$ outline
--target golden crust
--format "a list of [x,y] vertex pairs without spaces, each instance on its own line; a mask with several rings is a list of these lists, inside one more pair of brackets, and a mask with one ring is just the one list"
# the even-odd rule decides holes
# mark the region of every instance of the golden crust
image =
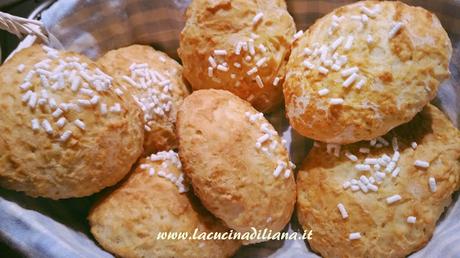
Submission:
[[[399,2],[387,2],[365,1],[341,7],[320,19],[308,29],[302,38],[295,42],[287,67],[288,73],[284,88],[285,101],[287,112],[291,125],[302,135],[324,142],[345,144],[374,138],[385,134],[393,128],[412,119],[436,95],[439,84],[449,76],[448,65],[452,49],[449,38],[435,15],[419,7],[412,7]],[[326,76],[315,69],[308,69],[303,63],[306,58],[304,47],[314,50],[314,44],[331,46],[341,35],[344,39],[337,49],[338,56],[343,55],[348,59],[338,72],[322,63],[329,71]],[[380,8],[379,12],[364,25],[351,16],[362,15],[361,5],[373,10]],[[358,78],[349,88],[342,85],[348,77],[340,75],[346,68],[359,67]],[[389,34],[396,22],[402,22],[403,26],[391,39]],[[330,98],[341,98],[345,101],[342,105],[333,105],[329,103]],[[349,35],[354,36],[350,50],[346,49],[345,44]],[[318,66],[321,58],[317,56],[308,58],[312,64]],[[331,25],[337,17],[342,17],[335,30]],[[321,97],[318,90],[328,88],[330,92]],[[361,79],[366,80],[361,89],[356,89]],[[332,29],[332,35],[329,35],[328,29]],[[368,43],[369,34],[372,41]]]
[[[262,112],[271,111],[282,103],[282,84],[285,72],[285,65],[290,49],[291,39],[295,32],[295,23],[287,11],[285,2],[281,0],[274,1],[260,0],[255,1],[237,0],[219,0],[215,1],[205,0],[193,0],[186,13],[187,22],[181,33],[178,53],[184,65],[184,75],[190,83],[193,89],[207,89],[211,88],[228,90],[251,103],[255,108]],[[210,55],[215,57],[217,63],[227,62],[230,71],[221,71],[216,68],[213,69],[213,76],[208,76],[209,60]],[[236,45],[240,42],[254,40],[254,52],[242,50],[240,56],[235,53]],[[248,75],[247,72],[256,67],[256,62],[265,57],[267,61],[258,68],[258,72]],[[217,56],[213,54],[213,50],[227,50],[227,56]],[[253,26],[253,19],[259,12],[263,13],[262,19]],[[259,75],[264,85],[261,89],[256,81],[256,75]],[[276,77],[281,78],[276,87],[272,84]],[[259,47],[260,43],[266,48],[265,52]],[[241,68],[235,67],[234,63],[240,64]],[[250,56],[252,60],[245,60],[246,56]],[[251,37],[252,32],[257,38]]]
[[172,88],[168,96],[172,96],[172,105],[171,110],[164,115],[157,115],[152,119],[147,119],[146,125],[150,128],[145,131],[144,150],[144,154],[149,154],[160,151],[173,149],[177,147],[177,142],[175,137],[174,126],[178,106],[182,103],[183,99],[189,94],[187,87],[182,76],[182,68],[180,64],[163,53],[155,50],[151,46],[137,45],[133,45],[126,47],[117,49],[108,52],[98,60],[98,63],[110,74],[119,80],[127,91],[134,96],[141,96],[148,94],[148,90],[152,88],[162,92],[163,86],[157,83],[153,83],[149,88],[137,88],[132,85],[122,78],[125,76],[131,76],[130,66],[134,63],[141,64],[148,64],[149,68],[161,74],[168,80],[170,80]]
[[[251,226],[261,230],[266,228],[275,232],[282,230],[289,221],[295,204],[295,183],[292,173],[285,178],[283,172],[277,178],[273,174],[278,161],[284,161],[290,169],[288,154],[279,137],[273,128],[263,116],[253,122],[249,120],[246,113],[251,114],[258,113],[248,103],[227,91],[219,90],[200,90],[194,92],[184,100],[183,104],[178,111],[177,132],[179,139],[179,154],[184,166],[184,171],[191,180],[195,192],[207,209],[217,217],[224,221],[228,227],[240,232],[250,232]],[[256,148],[256,141],[264,134],[260,128],[265,126],[272,132],[273,136],[263,144],[261,149]],[[274,149],[269,148],[270,141],[277,142]],[[265,147],[270,155],[262,152]]]
[[169,161],[165,161],[168,166],[162,167],[162,161],[152,161],[148,159],[141,159],[140,164],[150,164],[156,171],[156,175],[149,175],[148,171],[142,169],[138,166],[129,177],[121,186],[98,203],[92,210],[88,218],[91,226],[91,231],[99,243],[107,250],[121,257],[229,257],[235,253],[241,245],[238,241],[228,240],[197,240],[193,239],[181,240],[157,240],[158,232],[189,232],[190,237],[197,228],[199,233],[206,232],[225,232],[229,230],[219,224],[216,219],[203,208],[192,193],[179,193],[178,187],[168,179],[158,176],[158,171],[162,170],[174,174],[177,178],[182,172]]
[[[120,104],[121,112],[102,115],[97,106],[80,107],[80,112],[70,109],[61,116],[68,120],[64,127],[60,129],[56,126],[57,118],[53,117],[48,104],[37,104],[35,109],[29,108],[21,99],[25,91],[21,91],[19,87],[28,73],[36,63],[49,58],[40,45],[35,45],[19,52],[0,68],[0,107],[2,111],[0,115],[0,185],[6,188],[22,191],[31,196],[38,196],[56,199],[87,196],[116,183],[126,175],[142,152],[143,135],[141,117],[141,111],[130,97],[121,98],[110,89],[98,93],[100,103],[106,103],[109,108],[116,103]],[[41,90],[47,90],[50,99],[54,98],[57,104],[74,102],[78,99],[89,98],[80,93],[71,91],[68,80],[65,88],[59,91],[43,87],[37,75],[31,81],[30,89],[36,92],[38,97],[44,97]],[[97,66],[87,58],[78,54],[69,52],[59,52],[59,60],[62,61],[66,58],[79,58],[79,62],[86,63],[90,72],[96,70]],[[42,121],[47,120],[54,129],[50,136],[41,128],[35,131],[31,128],[31,119],[38,119],[42,128]],[[86,128],[82,130],[71,123],[77,119],[83,120]],[[71,131],[72,135],[66,142],[59,139],[65,131]],[[49,71],[58,67],[58,60],[53,59],[49,64]],[[22,73],[18,72],[18,67],[24,65]],[[116,80],[112,82],[112,87],[117,84]]]
[[[432,105],[428,106],[410,122],[394,129],[388,136],[394,135],[398,137],[400,156],[398,165],[401,169],[397,177],[387,174],[377,192],[353,192],[349,189],[343,190],[342,183],[351,178],[359,178],[362,174],[369,176],[369,172],[358,172],[354,167],[355,163],[349,160],[343,155],[338,158],[328,154],[324,147],[312,149],[299,172],[297,178],[298,195],[297,210],[299,221],[305,229],[312,229],[314,233],[313,239],[309,241],[311,247],[325,257],[403,257],[423,247],[431,237],[437,221],[451,201],[451,195],[460,185],[460,133],[440,111]],[[343,146],[342,152],[349,151],[357,155],[361,163],[366,155],[358,155],[358,149],[363,146],[368,147],[368,143],[361,143]],[[384,153],[393,153],[392,146],[372,150],[370,156],[379,156]],[[397,193],[402,197],[401,201],[388,205],[385,199]],[[429,168],[421,169],[414,166],[415,160],[424,160],[430,162]],[[338,203],[343,203],[349,215],[348,219],[343,219],[337,207]],[[428,181],[433,176],[438,184],[436,192],[431,192]],[[362,239],[357,240],[348,240],[350,232],[361,232]],[[407,216],[416,216],[416,224],[410,224],[406,222]],[[415,150],[410,147],[413,141],[419,143]]]

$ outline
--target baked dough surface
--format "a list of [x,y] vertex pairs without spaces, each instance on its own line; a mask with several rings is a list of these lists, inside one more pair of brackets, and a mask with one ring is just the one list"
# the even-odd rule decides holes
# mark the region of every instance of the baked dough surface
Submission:
[[[129,177],[120,187],[96,204],[90,213],[89,218],[92,233],[100,244],[107,250],[122,257],[229,257],[235,253],[241,245],[239,241],[229,240],[200,240],[190,239],[163,240],[157,239],[159,232],[188,232],[190,237],[197,228],[199,233],[206,232],[226,232],[230,230],[223,226],[207,211],[201,205],[191,192],[181,192],[188,186],[184,180],[177,154],[171,151],[157,153],[153,161],[148,157],[140,160],[135,169]],[[151,175],[153,168],[155,174]]]
[[38,45],[34,45],[17,53],[0,68],[0,185],[6,188],[24,192],[29,196],[57,199],[86,196],[95,193],[108,186],[114,185],[126,175],[142,152],[143,133],[141,115],[141,111],[132,98],[127,95],[122,97],[115,94],[114,89],[119,87],[118,81],[103,73],[94,62],[83,56],[72,52],[59,52]]
[[[385,134],[394,127],[409,121],[436,95],[439,84],[449,76],[448,66],[452,50],[448,36],[435,15],[422,8],[409,6],[401,2],[385,1],[365,1],[341,7],[315,22],[294,45],[288,64],[284,92],[287,115],[293,128],[304,136],[323,142],[345,144],[371,139]],[[338,105],[336,101],[344,102]]]
[[276,232],[281,231],[289,221],[295,204],[295,183],[287,152],[279,136],[266,119],[245,101],[227,91],[219,90],[200,90],[194,92],[186,98],[178,113],[177,130],[179,141],[179,154],[184,167],[184,171],[191,180],[195,194],[199,197],[205,207],[229,227],[239,232],[252,232],[251,228],[272,230]]
[[[355,166],[364,162],[365,158],[381,157],[385,153],[392,159],[394,152],[391,144],[380,148],[370,147],[368,141],[342,146],[340,157],[329,154],[324,144],[312,149],[305,160],[297,176],[297,215],[300,223],[306,229],[312,229],[314,233],[313,238],[309,242],[312,249],[325,257],[404,257],[424,246],[432,236],[437,221],[451,201],[451,194],[460,187],[460,133],[437,107],[429,105],[410,122],[391,131],[385,138],[389,143],[395,135],[398,142],[400,157],[393,171],[399,167],[399,174],[393,178],[392,173],[385,172],[385,165],[379,170],[387,175],[379,182],[374,183],[378,188],[377,193],[370,189],[366,193],[361,190],[353,191],[351,186],[344,190],[343,183],[352,179],[360,181],[360,175],[373,176],[377,181],[377,175],[373,166],[371,171],[358,171]],[[348,213],[348,218],[344,219],[336,205],[343,204]],[[413,165],[417,160],[429,162],[429,168],[423,168]],[[399,194],[402,199],[388,205],[387,198]],[[362,238],[355,240],[348,240],[351,232],[360,232]],[[432,192],[429,184],[430,176],[436,180],[436,191]],[[354,162],[346,157],[346,151],[357,156],[358,161]],[[415,225],[407,222],[408,216],[416,217]],[[359,148],[370,148],[370,154],[360,153]],[[417,143],[416,149],[413,143]]]
[[175,124],[177,108],[188,94],[188,90],[182,75],[182,69],[181,65],[167,55],[148,46],[142,45],[133,45],[126,47],[117,49],[108,52],[97,61],[106,71],[117,79],[122,84],[124,91],[131,94],[144,112],[144,129],[145,133],[144,146],[144,154],[149,154],[165,150],[170,150],[177,147],[177,141],[175,137]]
[[[178,53],[184,65],[184,74],[194,90],[211,88],[228,90],[251,103],[258,110],[262,112],[270,111],[279,106],[283,100],[282,87],[287,59],[289,55],[292,37],[295,32],[295,25],[293,19],[287,11],[285,1],[281,0],[272,1],[264,0],[253,1],[239,0],[193,0],[186,12],[186,24],[180,35],[180,46]],[[213,51],[226,50],[225,56]],[[209,61],[209,57],[214,59],[215,64]],[[257,15],[262,15],[261,19],[257,19]],[[274,87],[274,82],[278,81]]]

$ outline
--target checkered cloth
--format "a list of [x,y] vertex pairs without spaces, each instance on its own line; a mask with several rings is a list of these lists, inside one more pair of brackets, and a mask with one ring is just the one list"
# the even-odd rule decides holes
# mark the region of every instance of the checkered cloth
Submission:
[[[191,0],[133,0],[89,1],[70,0],[56,2],[49,10],[44,12],[42,19],[53,34],[59,38],[66,47],[76,48],[91,57],[95,57],[107,51],[121,46],[125,46],[134,42],[139,43],[150,44],[176,58],[179,41],[179,35],[184,23],[184,11]],[[317,19],[336,8],[355,1],[343,0],[324,1],[316,0],[288,0],[288,10],[294,18],[298,29],[306,29]],[[408,4],[421,6],[433,12],[437,15],[448,32],[453,42],[457,42],[460,37],[460,0],[439,0],[435,1],[417,0],[407,0]],[[78,43],[82,43],[84,48],[77,48]],[[86,34],[77,33],[81,31]]]
[[[149,44],[177,59],[179,35],[184,23],[184,12],[190,0],[113,0],[109,1],[85,0],[59,0],[40,16],[47,27],[61,42],[65,49],[77,51],[95,59],[109,50],[136,43]],[[85,217],[94,197],[63,201],[56,201],[28,198],[21,194],[0,189],[0,238],[28,257],[112,257],[98,247],[91,239]],[[460,29],[460,0],[407,0],[409,4],[422,6],[436,14],[448,32],[454,47],[454,51],[451,66],[452,78],[443,85],[435,102],[449,117],[458,128],[460,118],[460,53],[459,49]],[[453,205],[443,217],[437,227],[433,237],[426,247],[410,257],[460,257],[460,202],[457,194],[454,198]],[[258,244],[244,247],[237,253],[236,257],[319,257],[310,251],[303,241],[279,241]],[[312,0],[287,0],[288,8],[299,29],[305,30],[318,18],[338,7],[353,1],[337,0],[326,1]],[[305,157],[307,140],[288,129],[284,131],[287,124],[283,112],[279,111],[269,117],[270,120],[283,136],[289,142],[291,155],[295,162]],[[293,221],[288,230],[296,230],[299,226]]]

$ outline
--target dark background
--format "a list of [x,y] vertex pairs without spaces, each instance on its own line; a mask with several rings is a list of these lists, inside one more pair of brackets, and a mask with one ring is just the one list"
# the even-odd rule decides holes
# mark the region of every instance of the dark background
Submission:
[[[0,11],[19,16],[23,17],[27,17],[37,6],[44,2],[43,0],[25,0],[21,1],[13,0],[0,0]],[[0,30],[0,34],[1,58],[2,62],[7,57],[10,52],[14,50],[19,42],[19,39],[15,36],[5,31]],[[4,243],[0,242],[0,257],[6,258],[23,257],[10,248]]]
[[[43,0],[24,0],[20,1],[16,0],[0,0],[0,11],[19,16],[24,17],[28,17],[31,12],[38,6],[45,1]],[[12,50],[14,50],[19,42],[18,38],[14,35],[0,29],[1,60],[3,61],[8,55]],[[2,254],[0,251],[0,257],[4,257]]]

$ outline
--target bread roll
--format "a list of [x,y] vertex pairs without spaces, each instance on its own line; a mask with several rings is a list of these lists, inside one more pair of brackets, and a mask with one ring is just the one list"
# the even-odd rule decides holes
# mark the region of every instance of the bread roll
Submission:
[[[159,152],[141,160],[131,175],[120,187],[96,204],[89,216],[92,233],[100,244],[107,250],[121,257],[230,257],[236,252],[241,244],[235,240],[214,240],[188,239],[206,232],[224,233],[230,231],[223,226],[203,208],[191,192],[187,192],[188,185],[181,170],[181,166],[177,153],[171,151],[167,152]],[[187,234],[185,239],[159,239],[160,234],[164,233],[179,234]]]
[[289,54],[291,41],[295,31],[294,21],[287,11],[284,0],[269,1],[225,0],[194,0],[187,9],[186,16],[186,24],[180,35],[180,46],[178,53],[184,65],[184,74],[194,90],[211,88],[228,90],[251,103],[256,109],[262,112],[267,112],[272,110],[282,103],[282,85],[285,73],[285,65]]
[[389,1],[363,1],[339,8],[315,22],[294,45],[287,67],[288,73],[284,87],[284,91],[287,114],[290,122],[294,129],[304,136],[323,142],[345,144],[371,139],[385,134],[393,128],[412,119],[429,101],[435,97],[440,83],[449,76],[448,66],[452,50],[448,36],[435,15],[422,8],[409,6],[401,2]]
[[0,115],[0,186],[18,191],[22,191],[31,196],[57,199],[87,196],[116,183],[126,175],[142,152],[143,133],[141,111],[129,95],[118,96],[114,90],[120,87],[117,81],[100,70],[97,65],[84,56],[70,52],[59,52],[44,46],[35,45],[17,53],[0,68],[0,107],[2,111]]
[[[460,133],[440,111],[432,105],[428,106],[410,122],[394,129],[387,135],[375,141],[344,145],[340,151],[335,151],[336,145],[322,145],[311,150],[298,173],[297,182],[298,197],[297,208],[298,219],[304,229],[313,230],[314,234],[309,243],[313,250],[325,257],[405,257],[423,247],[431,238],[437,221],[451,201],[452,193],[460,187]],[[340,153],[338,157],[332,153]]]
[[[265,118],[245,101],[227,91],[219,90],[200,90],[194,92],[186,98],[178,113],[177,130],[179,141],[179,154],[184,167],[184,171],[191,180],[194,191],[208,210],[223,221],[227,226],[239,232],[252,232],[252,227],[261,230],[265,229],[277,232],[281,231],[289,221],[295,204],[295,183],[292,171],[293,165],[289,160],[288,153],[277,133]],[[267,239],[254,239],[245,243],[263,241]]]
[[188,95],[188,89],[182,77],[182,68],[180,64],[163,53],[155,50],[151,46],[135,45],[130,46],[110,51],[100,58],[98,62],[106,71],[120,82],[125,92],[127,92],[132,95],[144,113],[144,128],[145,132],[144,149],[144,154],[149,154],[160,151],[173,149],[177,147],[177,142],[175,136],[175,124],[177,108],[182,102],[185,96]]

